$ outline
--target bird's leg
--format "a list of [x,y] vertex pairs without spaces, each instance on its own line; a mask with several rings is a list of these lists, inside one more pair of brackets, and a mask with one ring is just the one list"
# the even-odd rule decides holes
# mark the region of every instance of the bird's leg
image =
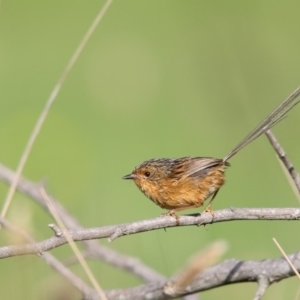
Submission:
[[175,218],[176,222],[176,225],[179,225],[179,216],[176,214],[175,209],[173,209],[169,211],[168,212],[161,215],[162,216],[170,216],[174,218]]
[[189,209],[195,208],[199,206],[196,205],[193,205],[189,206],[185,206],[176,208],[171,210],[166,213],[162,214],[162,216],[171,216],[176,219],[176,225],[179,225],[179,216],[175,213],[178,211]]
[[211,217],[214,218],[214,212],[212,208],[211,207],[213,201],[217,194],[219,190],[219,188],[213,195],[205,209],[204,212],[208,212],[209,213],[213,216]]

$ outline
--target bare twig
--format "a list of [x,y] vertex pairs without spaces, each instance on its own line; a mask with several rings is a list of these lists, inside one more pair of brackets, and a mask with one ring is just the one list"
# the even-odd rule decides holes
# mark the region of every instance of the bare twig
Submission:
[[269,281],[268,277],[263,274],[260,274],[257,281],[258,283],[258,288],[255,295],[254,300],[260,300],[266,291],[270,284]]
[[64,234],[63,233],[59,227],[57,225],[53,224],[50,224],[48,225],[50,229],[51,228],[55,234],[56,237],[60,237]]
[[221,222],[237,220],[300,220],[300,208],[232,208],[214,211],[214,217],[209,213],[204,212],[200,214],[178,216],[179,224],[177,222],[173,217],[166,216],[162,216],[158,218],[131,223],[118,225],[109,229],[113,232],[109,237],[109,241],[112,241],[117,238],[123,236],[137,233],[152,230],[160,229],[169,227],[184,226],[196,225],[198,226],[211,224]]
[[[117,237],[144,232],[146,231],[162,229],[170,227],[201,225],[205,225],[212,224],[211,215],[210,213],[202,213],[204,214],[193,216],[180,216],[179,219],[180,225],[177,225],[176,221],[173,217],[167,216],[163,216],[153,219],[145,220],[131,223],[107,226],[97,228],[81,229],[68,230],[70,235],[74,241],[85,241],[93,239],[111,238],[112,236]],[[227,209],[216,211],[215,210],[213,223],[237,220],[299,220],[300,216],[300,208],[245,208],[243,209]],[[55,236],[35,244],[15,245],[0,247],[0,258],[4,258],[13,256],[43,253],[52,249],[58,247],[67,243],[65,236],[57,237]]]
[[[97,281],[95,277],[84,258],[81,254],[78,248],[69,234],[62,220],[59,216],[56,210],[49,197],[44,189],[45,188],[41,188],[40,192],[46,203],[51,214],[59,225],[59,226],[63,231],[63,233],[72,250],[76,256],[80,263],[84,271],[95,289],[98,295],[100,296],[101,300],[107,300],[106,296],[103,291],[100,285]],[[51,227],[55,229],[55,233],[56,237],[58,237],[62,236],[62,232],[59,230],[58,232],[57,227],[53,226]]]
[[271,130],[267,130],[265,134],[276,152],[279,158],[283,163],[290,175],[298,191],[298,194],[300,194],[300,177],[298,173],[296,171],[293,165],[287,156],[284,150],[279,143],[274,135]]
[[[128,289],[107,291],[106,294],[109,300],[115,300],[119,299],[126,300],[133,299],[137,300],[158,299],[172,299],[177,298],[183,295],[190,294],[207,290],[222,286],[244,282],[260,282],[262,273],[267,279],[270,285],[288,277],[294,276],[294,272],[284,258],[283,257],[275,259],[269,259],[258,261],[240,261],[233,259],[227,260],[215,266],[204,271],[201,275],[197,276],[193,282],[189,286],[189,288],[176,296],[165,295],[164,288],[167,281],[154,282],[137,287]],[[300,269],[300,252],[297,252],[288,256],[299,272]]]
[[[39,256],[40,257],[49,265],[56,271],[66,278],[74,287],[80,291],[85,298],[87,298],[94,294],[94,290],[91,288],[78,277],[67,268],[58,260],[51,254],[49,253],[40,253]],[[0,221],[1,225],[14,234],[20,235],[23,239],[30,243],[36,243],[36,241],[26,232],[25,231],[18,228],[12,224],[8,221],[0,217]]]
[[[75,255],[73,256],[72,256],[63,261],[64,265],[67,266],[72,266],[78,264],[78,259]],[[84,250],[82,252],[81,250],[81,255],[82,255],[84,259],[89,260],[91,257],[88,252],[89,251]]]
[[299,273],[296,268],[291,261],[280,245],[274,237],[273,240],[276,245],[284,257],[287,261],[290,266],[298,278],[299,280],[300,278],[300,277]]
[[[163,280],[165,276],[163,276],[137,259],[120,253],[108,247],[99,244],[98,241],[90,241],[83,241],[86,248],[86,251],[90,253],[91,257],[101,260],[111,265],[131,273],[143,280],[149,282],[156,280]],[[21,177],[17,186],[17,190],[26,195],[47,211],[48,211],[47,205],[45,203],[43,198],[40,193],[41,184],[34,183]],[[83,229],[83,228],[75,217],[68,213],[68,211],[57,201],[53,197],[49,196],[51,201],[59,215],[64,221],[64,223],[68,229]],[[12,182],[15,173],[10,169],[0,164],[0,180],[8,184]]]
[[[267,289],[267,281],[270,284],[295,275],[295,274],[284,257],[275,259],[269,259],[258,261],[240,261],[233,259],[227,260],[219,264],[204,271],[191,282],[186,290],[182,291],[176,295],[165,295],[165,286],[171,279],[162,280],[158,280],[138,287],[120,290],[116,290],[106,291],[106,295],[109,300],[115,300],[120,299],[127,300],[136,299],[134,300],[161,299],[173,299],[182,296],[203,291],[230,284],[245,282],[258,282],[260,286],[260,295],[266,287]],[[43,259],[47,259],[48,264],[64,276],[77,288],[83,293],[84,299],[94,300],[99,299],[97,295],[70,271],[53,257],[54,260],[47,258],[53,256],[49,253],[40,253]],[[300,251],[287,256],[298,271],[300,270]],[[8,226],[6,221],[0,220],[4,227]],[[27,232],[24,237],[28,238]],[[36,243],[32,239],[31,242]]]
[[72,56],[64,71],[62,73],[49,97],[43,110],[37,121],[37,122],[29,138],[19,162],[17,168],[14,179],[11,184],[2,209],[1,213],[1,217],[5,216],[17,186],[20,177],[28,157],[30,153],[34,143],[38,135],[52,105],[58,94],[69,73],[73,67],[83,49],[99,23],[102,19],[112,2],[112,0],[107,0],[90,27]]

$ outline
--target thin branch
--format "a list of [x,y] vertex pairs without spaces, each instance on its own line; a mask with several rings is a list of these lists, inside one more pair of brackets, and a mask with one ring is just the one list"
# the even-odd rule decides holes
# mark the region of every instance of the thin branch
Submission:
[[[78,259],[75,255],[73,256],[72,256],[63,261],[64,265],[69,267],[75,265],[79,264],[78,263]],[[89,251],[84,250],[80,252],[82,253],[81,254],[85,260],[87,260],[91,259],[91,257],[88,252]]]
[[116,225],[112,227],[107,227],[108,231],[113,233],[109,237],[109,241],[112,241],[117,238],[123,236],[137,233],[147,231],[168,228],[168,227],[187,226],[195,225],[199,226],[228,221],[239,220],[300,220],[300,208],[232,208],[214,211],[214,217],[209,213],[204,212],[200,214],[178,216],[179,224],[177,222],[173,217],[163,216],[153,219],[124,224]]
[[[82,254],[84,255],[85,259],[92,259],[99,260],[103,261],[103,256],[105,262],[116,267],[120,269],[125,270],[136,276],[142,280],[146,282],[150,282],[165,279],[165,277],[160,274],[152,269],[145,265],[137,258],[122,254],[102,245],[99,246],[97,241],[85,241],[85,243],[90,245],[95,244],[94,247],[88,247],[84,250]],[[78,263],[77,257],[73,256],[66,260],[64,264],[68,266],[74,264]]]
[[[85,241],[95,239],[109,238],[110,239],[132,234],[161,229],[182,226],[196,226],[212,224],[212,218],[210,213],[204,213],[196,215],[179,216],[179,225],[177,225],[177,220],[169,216],[162,216],[157,218],[130,223],[93,228],[85,229],[77,229],[69,230],[69,233],[74,241]],[[299,220],[300,216],[300,208],[245,208],[243,209],[227,209],[216,211],[215,210],[213,223],[237,220]],[[55,236],[40,242],[34,244],[14,245],[0,247],[0,258],[12,257],[13,256],[33,254],[39,254],[68,243],[64,235],[60,237]]]
[[[81,254],[80,251],[77,246],[72,239],[72,238],[69,234],[65,225],[55,209],[55,208],[46,192],[42,187],[40,193],[41,193],[47,205],[49,210],[57,223],[58,223],[60,228],[62,229],[70,247],[76,256],[80,263],[84,271],[95,289],[102,300],[107,300],[106,296],[97,280],[89,267],[87,263]],[[55,226],[51,226],[55,231],[55,235],[56,237],[60,237],[63,233],[59,230],[59,232],[57,231]]]
[[294,272],[296,276],[297,276],[299,280],[300,278],[300,277],[299,273],[296,268],[291,261],[283,249],[274,237],[273,240],[276,245],[288,263]]
[[270,285],[268,278],[268,277],[263,274],[261,274],[258,278],[257,283],[258,281],[258,288],[254,298],[254,300],[260,300],[265,293],[267,289]]
[[284,150],[279,143],[274,135],[271,130],[269,130],[265,132],[265,133],[269,141],[273,147],[277,154],[279,158],[283,163],[290,175],[298,191],[298,194],[300,194],[300,177],[298,173],[296,171],[293,165],[287,156]]
[[[138,300],[153,300],[174,299],[180,297],[226,285],[244,282],[258,282],[261,286],[262,293],[262,282],[269,282],[270,286],[273,283],[292,276],[295,274],[285,259],[282,257],[274,259],[267,259],[259,261],[240,261],[233,259],[227,260],[219,264],[204,271],[192,281],[186,289],[175,295],[169,295],[165,294],[165,290],[166,284],[172,279],[161,280],[155,281],[138,287],[120,290],[114,290],[106,291],[106,295],[109,300],[129,300],[133,299]],[[95,300],[100,298],[82,282],[82,286],[75,281],[73,284],[83,292],[83,299]],[[54,263],[51,259],[47,261],[53,268],[57,270],[72,282],[72,278],[73,274],[59,262]],[[298,271],[300,270],[300,251],[288,256],[289,259]],[[50,253],[43,253],[42,258],[52,257]],[[71,280],[67,277],[71,275]],[[5,222],[1,223],[6,226]],[[26,233],[25,238],[29,235]],[[264,283],[265,288],[268,287]]]
[[137,258],[122,254],[108,247],[102,246],[104,245],[99,245],[98,241],[88,241],[90,242],[85,242],[87,246],[87,250],[91,255],[91,257],[101,260],[113,266],[131,273],[142,280],[146,282],[150,282],[158,280],[163,280],[165,277],[153,269],[146,265],[141,261]]
[[54,233],[56,237],[61,237],[63,234],[60,228],[55,224],[48,224],[48,227],[52,230],[53,230]]
[[[213,267],[206,270],[200,275],[189,285],[188,289],[176,295],[166,295],[164,291],[165,287],[166,281],[154,282],[137,287],[127,289],[106,291],[106,295],[109,300],[128,300],[132,299],[139,300],[144,300],[153,299],[151,300],[175,299],[184,295],[200,292],[222,286],[244,282],[258,282],[261,280],[261,276],[264,275],[267,279],[270,285],[274,283],[289,277],[294,276],[294,272],[284,258],[283,257],[275,259],[269,259],[258,261],[240,261],[233,259],[227,260]],[[300,270],[300,252],[297,252],[288,256],[290,260],[291,260],[298,270]]]
[[29,138],[19,162],[17,168],[14,179],[11,184],[3,206],[1,213],[1,217],[5,216],[17,186],[20,177],[31,150],[36,139],[47,116],[51,107],[59,92],[66,79],[78,58],[94,31],[105,14],[112,2],[112,0],[107,0],[106,2],[98,14],[75,51],[65,69],[62,73],[49,97],[43,110],[40,115],[34,128]]
[[[51,254],[46,252],[40,255],[39,256],[49,265],[56,271],[67,279],[74,287],[80,291],[85,298],[88,298],[89,296],[94,294],[94,290],[91,288],[84,282],[67,268],[58,260]],[[33,243],[37,242],[25,231],[18,228],[7,220],[0,217],[0,224],[9,231],[20,236],[28,242]]]
[[[86,249],[92,257],[103,261],[113,266],[131,273],[144,281],[149,282],[157,280],[163,280],[165,276],[163,276],[134,257],[131,257],[120,253],[110,248],[103,245],[100,245],[98,241],[90,241],[83,241]],[[41,185],[30,181],[21,177],[17,185],[17,190],[31,198],[39,205],[48,212],[47,206],[40,192]],[[77,219],[73,216],[56,200],[50,196],[49,197],[59,215],[64,221],[64,223],[68,229],[83,229],[83,228]],[[15,174],[12,170],[0,164],[0,181],[10,184],[13,181]]]

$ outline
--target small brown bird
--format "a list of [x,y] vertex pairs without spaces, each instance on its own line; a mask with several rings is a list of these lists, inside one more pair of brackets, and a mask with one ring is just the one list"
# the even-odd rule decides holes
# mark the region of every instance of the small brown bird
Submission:
[[178,217],[176,211],[200,207],[208,197],[212,197],[205,210],[212,213],[211,204],[220,189],[225,182],[225,170],[229,165],[228,160],[246,146],[283,119],[287,112],[299,103],[300,87],[299,87],[257,126],[234,148],[222,159],[218,159],[210,157],[194,157],[170,158],[159,158],[147,160],[139,165],[129,174],[123,177],[123,179],[132,179],[140,190],[157,205],[170,211],[165,215],[171,215],[178,221]]

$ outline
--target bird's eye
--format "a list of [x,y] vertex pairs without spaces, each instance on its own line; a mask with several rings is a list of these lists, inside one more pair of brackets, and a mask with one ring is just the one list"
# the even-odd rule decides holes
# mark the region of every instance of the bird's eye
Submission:
[[148,177],[152,174],[148,171],[147,171],[143,174],[147,177]]

